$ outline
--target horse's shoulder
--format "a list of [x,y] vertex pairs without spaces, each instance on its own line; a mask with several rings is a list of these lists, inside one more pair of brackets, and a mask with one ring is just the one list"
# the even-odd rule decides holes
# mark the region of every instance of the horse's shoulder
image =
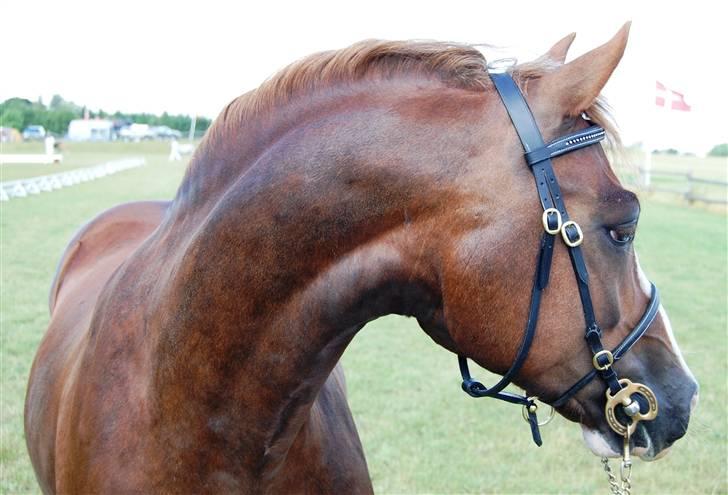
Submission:
[[80,268],[92,263],[107,254],[118,251],[122,246],[135,247],[143,241],[159,224],[169,203],[164,201],[142,201],[122,204],[114,207],[101,213],[80,228],[73,237],[67,246],[59,261],[49,295],[49,309],[52,314],[59,293],[65,279]]

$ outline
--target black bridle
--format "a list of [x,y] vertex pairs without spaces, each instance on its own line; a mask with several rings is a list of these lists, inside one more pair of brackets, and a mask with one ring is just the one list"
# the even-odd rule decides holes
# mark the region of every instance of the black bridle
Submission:
[[[589,278],[580,245],[583,240],[583,234],[578,224],[569,218],[552,164],[552,158],[598,143],[605,138],[605,130],[597,125],[572,133],[545,144],[529,106],[511,75],[506,72],[490,72],[490,77],[502,100],[525,151],[525,160],[533,173],[543,211],[542,220],[545,232],[542,236],[531,295],[530,307],[525,332],[517,354],[510,368],[494,386],[488,388],[471,377],[465,355],[458,356],[463,390],[473,397],[491,397],[524,406],[524,414],[530,425],[534,441],[538,446],[542,444],[537,416],[535,398],[503,391],[519,371],[526,359],[536,331],[542,293],[547,287],[552,264],[553,250],[556,238],[559,233],[568,249],[577,284],[586,326],[585,339],[592,356],[593,369],[550,404],[559,408],[598,375],[608,385],[607,398],[617,395],[629,381],[619,379],[612,366],[642,337],[656,316],[659,306],[659,293],[652,283],[649,303],[639,322],[626,338],[611,351],[604,348],[601,340],[602,332],[596,320],[589,288]],[[641,410],[651,406],[642,406],[643,401],[639,401]],[[630,402],[629,396],[622,403],[626,405]],[[653,409],[656,415],[656,401]]]

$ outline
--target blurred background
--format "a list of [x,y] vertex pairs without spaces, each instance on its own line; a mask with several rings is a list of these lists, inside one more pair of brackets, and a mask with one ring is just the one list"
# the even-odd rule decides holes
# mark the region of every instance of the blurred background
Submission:
[[[86,2],[37,0],[4,2],[0,11],[0,201],[0,490],[4,493],[38,492],[25,448],[22,425],[22,408],[29,367],[48,320],[47,293],[56,263],[74,230],[104,209],[124,201],[172,197],[196,144],[224,105],[294,60],[316,51],[340,48],[365,38],[446,40],[481,44],[489,60],[514,55],[523,61],[537,57],[565,35],[577,32],[569,60],[607,41],[627,19],[633,21],[627,52],[604,92],[613,110],[626,149],[615,164],[625,185],[639,191],[644,208],[637,245],[644,268],[661,289],[678,340],[701,385],[701,401],[688,434],[665,460],[635,466],[636,493],[724,493],[728,492],[726,280],[727,250],[726,213],[728,162],[726,18],[720,2],[470,2],[259,2]],[[411,320],[387,318],[374,322],[357,337],[344,357],[352,407],[361,434],[376,490],[381,493],[459,492],[598,493],[608,489],[599,461],[581,444],[579,427],[562,420],[544,430],[545,446],[533,448],[526,425],[508,405],[478,402],[461,394],[455,357],[432,344]]]

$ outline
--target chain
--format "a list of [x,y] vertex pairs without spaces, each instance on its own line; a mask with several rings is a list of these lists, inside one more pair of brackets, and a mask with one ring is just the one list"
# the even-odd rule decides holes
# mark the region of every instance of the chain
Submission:
[[607,457],[602,457],[601,461],[604,469],[607,474],[610,490],[613,495],[631,495],[631,477],[632,465],[629,447],[630,433],[628,428],[627,433],[624,439],[623,456],[620,467],[620,483],[617,482],[617,478],[612,471]]
[[613,495],[622,495],[622,491],[615,477],[609,464],[609,461],[607,457],[602,457],[601,462],[606,473],[608,478],[608,482],[610,486],[610,490]]
[[610,490],[613,495],[631,495],[631,464],[626,462],[623,460],[620,467],[620,481],[619,483],[611,468],[607,457],[602,457],[601,462],[606,473],[607,474]]

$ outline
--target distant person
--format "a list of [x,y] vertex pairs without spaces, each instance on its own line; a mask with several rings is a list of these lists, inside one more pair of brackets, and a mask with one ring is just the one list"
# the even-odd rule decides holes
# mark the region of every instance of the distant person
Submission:
[[182,159],[180,151],[180,146],[176,138],[173,138],[171,142],[171,146],[169,158],[169,161],[179,161]]
[[45,147],[45,154],[50,155],[54,154],[55,150],[55,138],[51,135],[50,134],[45,137],[44,141]]

